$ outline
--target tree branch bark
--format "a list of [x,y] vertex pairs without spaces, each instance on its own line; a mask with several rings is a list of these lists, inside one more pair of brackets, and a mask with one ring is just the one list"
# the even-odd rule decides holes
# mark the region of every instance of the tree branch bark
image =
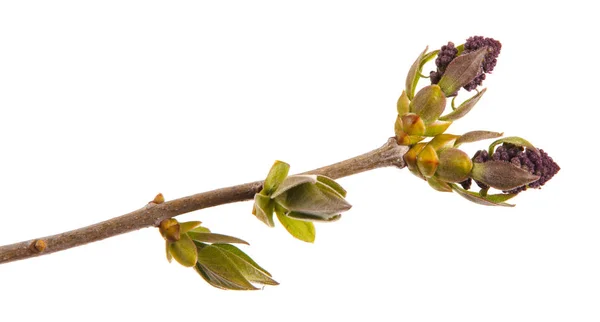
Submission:
[[[21,242],[0,247],[0,264],[48,254],[59,251],[148,227],[158,226],[160,221],[193,211],[229,203],[251,200],[262,188],[263,180],[249,183],[218,189],[189,196],[158,204],[150,203],[142,208],[121,216],[82,228],[54,235]],[[391,138],[383,146],[379,148],[353,158],[307,172],[304,174],[318,174],[327,176],[335,179],[382,167],[394,166],[400,168],[404,167],[403,155],[408,151],[408,147],[397,145],[395,138]]]

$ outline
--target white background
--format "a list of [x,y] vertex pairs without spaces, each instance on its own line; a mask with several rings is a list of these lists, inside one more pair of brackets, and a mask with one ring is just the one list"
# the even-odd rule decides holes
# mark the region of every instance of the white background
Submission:
[[[597,11],[579,1],[503,4],[493,1],[457,2],[356,2],[163,1],[1,1],[0,12],[0,244],[7,244],[77,228],[138,209],[161,191],[168,199],[263,178],[276,158],[291,163],[293,172],[305,171],[363,153],[382,145],[393,133],[395,105],[409,67],[426,45],[436,49],[450,40],[458,44],[474,34],[500,39],[504,45],[496,69],[484,84],[489,90],[470,115],[451,126],[450,133],[484,129],[522,136],[550,153],[563,169],[541,190],[529,191],[516,198],[516,208],[491,208],[471,204],[457,195],[436,192],[405,170],[381,169],[339,180],[354,207],[335,224],[318,224],[316,244],[305,244],[290,237],[281,226],[270,230],[250,214],[251,202],[232,204],[180,216],[180,220],[202,220],[212,231],[241,237],[252,244],[242,248],[268,270],[281,285],[254,292],[221,291],[208,286],[194,271],[165,261],[162,239],[156,229],[145,229],[56,254],[0,265],[0,321],[64,320],[111,320],[168,321],[177,317],[193,321],[345,321],[600,321],[600,220],[596,209],[598,93]],[[487,146],[486,142],[468,148],[469,153]]]

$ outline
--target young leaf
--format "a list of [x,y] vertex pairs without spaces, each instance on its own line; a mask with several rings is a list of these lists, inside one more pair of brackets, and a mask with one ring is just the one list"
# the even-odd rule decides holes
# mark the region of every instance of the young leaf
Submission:
[[522,138],[518,137],[507,137],[500,139],[493,142],[489,147],[489,151],[488,152],[491,156],[494,152],[494,148],[498,145],[503,143],[507,143],[522,147],[525,147],[533,151],[538,155],[540,155],[540,153],[536,147],[528,141]]
[[280,222],[290,234],[294,237],[298,239],[306,242],[313,243],[315,239],[316,233],[314,225],[312,222],[293,219],[280,212],[276,212],[278,218]]
[[215,244],[211,246],[213,246],[221,249],[230,253],[232,253],[241,258],[252,265],[254,267],[270,277],[272,276],[269,272],[260,266],[250,257],[245,253],[235,246],[234,245],[226,244]]
[[182,265],[186,267],[191,267],[195,265],[197,258],[197,249],[195,244],[187,234],[182,234],[180,239],[178,241],[169,243],[168,246],[168,250],[174,259]]
[[289,190],[284,194],[279,196],[274,200],[288,210],[295,212],[300,212],[316,216],[329,217],[333,214],[337,214],[349,210],[352,206],[341,196],[331,188],[310,183],[304,183]]
[[460,146],[462,144],[466,143],[470,143],[482,140],[483,140],[500,137],[504,134],[499,132],[483,131],[471,131],[464,134],[457,139],[454,145],[456,147]]
[[461,196],[470,201],[481,205],[492,206],[497,206],[514,207],[514,204],[509,204],[504,202],[517,195],[515,194],[501,194],[481,196],[480,194],[462,189],[455,184],[451,184],[452,189],[456,192]]
[[187,222],[179,223],[180,227],[180,233],[183,234],[201,225],[201,222],[199,221],[189,221],[191,222]]
[[274,204],[269,196],[264,195],[260,193],[256,193],[254,197],[254,201],[255,201],[253,210],[253,214],[261,221],[270,227],[274,227],[273,216],[273,210]]
[[169,250],[169,246],[170,242],[166,241],[165,242],[165,247],[166,257],[169,263],[173,262],[172,261],[172,256]]
[[287,176],[290,168],[289,164],[281,161],[276,161],[271,168],[269,173],[263,185],[263,191],[265,195],[271,195],[284,180]]
[[287,212],[286,216],[303,221],[329,222],[337,221],[341,218],[341,214],[327,214],[317,215],[298,212],[292,212]]
[[408,72],[405,84],[406,86],[406,93],[409,99],[413,99],[415,90],[420,76],[422,67],[421,63],[429,47],[426,47],[424,51],[420,54],[411,67]]
[[[279,283],[272,279],[269,275],[265,274],[262,270],[258,268],[253,265],[254,261],[249,262],[243,258],[232,252],[230,252],[226,249],[217,247],[221,252],[231,260],[239,271],[248,281],[265,285],[278,285]],[[215,247],[220,244],[218,244],[211,247]]]
[[238,243],[250,245],[245,241],[235,237],[220,234],[190,231],[186,234],[188,234],[191,239],[196,241],[208,243]]
[[274,199],[283,193],[297,186],[307,183],[311,183],[313,184],[317,182],[317,175],[293,175],[286,178],[282,184],[278,187],[276,191],[271,194],[271,198]]
[[212,285],[221,288],[237,290],[257,290],[243,275],[231,259],[225,255],[223,251],[216,247],[211,245],[208,245],[198,250],[198,263],[196,266],[197,271]]
[[450,121],[454,121],[459,119],[466,115],[472,109],[482,96],[485,93],[486,89],[483,89],[472,97],[463,102],[461,105],[451,112],[446,115],[440,117],[439,120]]
[[323,184],[334,190],[336,192],[342,197],[346,197],[346,190],[340,186],[337,182],[330,178],[325,176],[319,175],[317,177],[317,184]]

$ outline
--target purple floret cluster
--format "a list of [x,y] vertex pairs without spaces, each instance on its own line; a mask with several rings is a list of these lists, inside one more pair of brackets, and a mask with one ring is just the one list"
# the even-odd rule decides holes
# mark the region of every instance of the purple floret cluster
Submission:
[[453,59],[457,56],[458,50],[452,42],[449,41],[447,45],[442,46],[435,61],[437,67],[437,71],[431,71],[430,74],[431,84],[438,84],[441,78],[447,67]]

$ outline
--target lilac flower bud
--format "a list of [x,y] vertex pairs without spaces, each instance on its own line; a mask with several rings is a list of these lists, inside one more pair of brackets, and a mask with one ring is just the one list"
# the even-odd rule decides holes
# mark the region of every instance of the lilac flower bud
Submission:
[[[487,38],[480,36],[474,36],[469,38],[468,38],[460,55],[461,56],[478,50],[485,47],[489,50],[485,55],[481,68],[481,72],[474,77],[474,79],[463,87],[468,91],[475,89],[486,79],[486,73],[491,73],[496,65],[498,56],[502,47],[500,42],[491,38]],[[445,72],[448,66],[458,55],[459,50],[455,47],[453,43],[449,42],[440,49],[436,61],[437,71],[430,71],[430,79],[432,84],[438,84]]]
[[[560,168],[547,153],[540,149],[539,154],[530,149],[508,143],[503,143],[503,145],[496,148],[495,152],[490,156],[487,151],[483,150],[477,151],[472,159],[474,163],[484,163],[490,161],[499,161],[508,162],[535,175],[540,177],[539,179],[526,185],[504,192],[516,194],[529,188],[540,188],[558,172]],[[490,188],[483,183],[476,180],[476,184],[483,189]]]

